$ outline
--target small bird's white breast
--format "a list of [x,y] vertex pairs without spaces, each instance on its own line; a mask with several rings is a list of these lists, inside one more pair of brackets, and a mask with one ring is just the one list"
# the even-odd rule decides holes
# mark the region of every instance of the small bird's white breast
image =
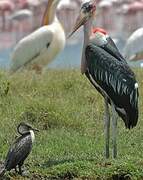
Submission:
[[32,143],[35,141],[35,135],[33,130],[30,130],[30,132]]
[[135,83],[135,89],[139,88],[138,87],[138,83]]

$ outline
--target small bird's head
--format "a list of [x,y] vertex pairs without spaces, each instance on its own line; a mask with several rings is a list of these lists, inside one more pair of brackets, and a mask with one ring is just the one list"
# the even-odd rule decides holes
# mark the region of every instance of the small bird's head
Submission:
[[101,46],[107,44],[108,42],[107,38],[109,37],[107,33],[104,29],[100,28],[96,27],[98,28],[93,28],[92,31],[92,33],[90,37],[90,40],[94,42],[99,46]]
[[30,130],[36,131],[40,131],[38,129],[34,128],[30,125],[26,123],[22,122],[18,125],[17,129],[18,133],[22,135],[26,134],[30,132]]
[[90,1],[83,3],[80,9],[79,15],[78,16],[76,20],[75,26],[74,26],[73,30],[68,37],[72,36],[74,33],[75,32],[83,25],[91,18],[95,16],[96,8],[96,4],[95,0],[90,0]]

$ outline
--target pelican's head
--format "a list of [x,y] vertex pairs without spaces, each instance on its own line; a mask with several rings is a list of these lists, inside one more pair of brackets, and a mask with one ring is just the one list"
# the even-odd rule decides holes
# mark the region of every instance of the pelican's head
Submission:
[[30,132],[30,130],[36,131],[40,131],[39,130],[34,128],[30,125],[26,123],[22,122],[18,125],[17,129],[18,133],[22,135],[26,134]]
[[69,37],[73,35],[74,33],[75,32],[83,25],[91,18],[95,16],[96,7],[96,3],[95,0],[90,0],[90,1],[83,3],[80,9],[80,11],[78,17],[77,17],[75,25],[72,32],[70,33]]
[[56,10],[58,5],[61,0],[48,0],[47,7],[44,13],[43,19],[42,22],[42,27],[44,25],[48,25],[52,23],[54,21],[55,13],[56,15]]

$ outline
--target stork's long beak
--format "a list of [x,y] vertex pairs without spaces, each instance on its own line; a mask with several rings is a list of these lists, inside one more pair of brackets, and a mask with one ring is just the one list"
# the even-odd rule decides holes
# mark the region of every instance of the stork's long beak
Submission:
[[87,3],[84,3],[81,8],[79,14],[79,15],[76,20],[76,22],[71,33],[69,34],[67,38],[69,38],[83,25],[89,20],[89,18],[93,17],[95,14],[96,8],[96,4],[95,0],[91,0]]
[[87,18],[84,14],[80,13],[81,14],[77,17],[76,22],[71,33],[66,37],[69,38],[82,26],[87,20]]

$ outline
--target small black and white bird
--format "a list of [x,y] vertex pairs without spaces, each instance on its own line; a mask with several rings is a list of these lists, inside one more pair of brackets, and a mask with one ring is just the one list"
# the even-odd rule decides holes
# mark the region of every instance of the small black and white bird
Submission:
[[[11,169],[15,169],[15,171],[22,175],[22,170],[21,168],[25,160],[28,156],[30,153],[32,149],[32,145],[35,139],[34,131],[40,131],[37,129],[35,129],[31,127],[32,126],[23,122],[22,122],[18,125],[17,130],[18,132],[21,136],[17,138],[13,144],[11,146],[6,157],[6,159],[3,167],[0,171],[0,177],[2,177],[6,171],[10,171]],[[19,169],[19,171],[17,171],[17,170],[17,165]]]
[[79,15],[74,26],[73,30],[69,36],[70,37],[79,27],[84,26],[84,41],[82,54],[81,67],[81,72],[88,78],[91,83],[104,98],[105,102],[105,137],[106,141],[105,148],[105,152],[106,158],[109,158],[109,148],[110,126],[110,121],[109,104],[111,105],[113,117],[112,115],[112,122],[113,128],[112,132],[113,152],[114,159],[117,155],[117,146],[116,142],[117,126],[117,122],[116,113],[122,118],[125,124],[125,127],[129,129],[134,127],[137,123],[138,119],[138,84],[136,80],[134,72],[131,70],[123,56],[120,53],[118,49],[111,38],[104,29],[96,28],[92,29],[92,22],[95,15],[96,8],[96,4],[95,0],[90,0],[90,1],[83,3],[81,7]]

